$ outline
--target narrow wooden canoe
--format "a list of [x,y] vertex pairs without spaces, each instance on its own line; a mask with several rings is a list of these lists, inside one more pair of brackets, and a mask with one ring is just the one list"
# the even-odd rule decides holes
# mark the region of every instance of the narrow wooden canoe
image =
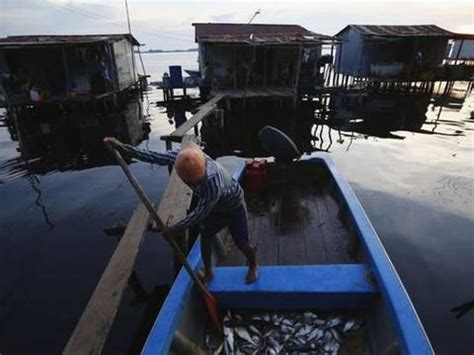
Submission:
[[[268,188],[262,192],[246,191],[251,236],[259,245],[260,276],[256,283],[247,286],[243,281],[246,270],[242,257],[235,248],[231,249],[226,258],[216,268],[216,276],[209,286],[209,290],[217,297],[221,306],[227,309],[290,310],[357,311],[366,315],[368,332],[367,347],[373,353],[432,354],[433,350],[415,309],[397,273],[367,216],[350,186],[340,174],[329,157],[323,155],[284,166],[269,163]],[[177,332],[196,344],[203,346],[209,326],[202,303],[196,292],[188,275],[183,269],[177,277],[149,335],[143,350],[143,354],[165,354],[171,352],[171,345]],[[189,262],[197,269],[202,265],[198,239],[189,254]],[[242,166],[233,175],[237,180],[242,181],[246,167]]]

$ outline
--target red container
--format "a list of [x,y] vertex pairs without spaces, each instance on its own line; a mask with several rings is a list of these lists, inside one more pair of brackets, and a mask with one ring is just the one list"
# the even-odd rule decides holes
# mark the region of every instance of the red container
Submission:
[[246,161],[245,178],[245,187],[250,190],[260,190],[264,189],[267,185],[268,168],[267,161],[264,159],[261,160],[253,159]]

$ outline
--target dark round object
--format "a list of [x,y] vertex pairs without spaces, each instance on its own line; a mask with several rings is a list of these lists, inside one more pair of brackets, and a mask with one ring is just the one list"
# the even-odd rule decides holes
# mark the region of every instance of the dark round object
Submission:
[[265,150],[270,154],[275,157],[276,161],[289,162],[299,158],[301,154],[293,140],[289,137],[283,132],[276,128],[271,126],[266,126],[260,130],[259,134],[259,138]]

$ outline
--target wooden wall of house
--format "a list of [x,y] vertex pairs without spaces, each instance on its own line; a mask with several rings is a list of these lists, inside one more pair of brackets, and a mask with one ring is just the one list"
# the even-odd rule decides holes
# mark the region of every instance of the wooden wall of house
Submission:
[[336,73],[355,76],[364,76],[369,74],[365,64],[366,60],[364,57],[363,46],[363,36],[358,32],[349,28],[344,31],[337,37],[344,42],[336,47],[335,67]]
[[305,46],[301,54],[301,65],[298,82],[298,87],[300,92],[306,92],[310,93],[313,88],[317,85],[321,85],[323,81],[323,72],[324,66],[319,66],[318,61],[321,56],[322,52],[322,46]]
[[133,46],[127,39],[123,39],[113,43],[113,49],[115,61],[117,80],[118,78],[118,89],[121,90],[125,89],[136,83],[137,79],[135,68],[135,62],[133,50]]
[[304,66],[304,72],[299,75],[313,76],[317,59],[321,56],[321,46],[313,46],[300,50],[300,46],[292,45],[260,45],[256,46],[246,45],[212,44],[200,43],[199,52],[200,71],[202,75],[207,62],[212,69],[213,85],[223,88],[266,87],[294,87],[295,79],[298,72],[299,60]]
[[420,50],[422,54],[422,64],[423,70],[428,70],[440,65],[445,57],[448,44],[448,38],[442,37],[372,37],[364,36],[354,29],[349,28],[338,36],[344,42],[337,47],[336,54],[335,69],[337,73],[354,76],[365,77],[406,77],[421,69],[416,67],[416,56]]
[[5,60],[3,52],[0,52],[0,105],[5,105],[7,98],[7,94],[4,86],[4,82],[7,78],[9,74],[9,69],[7,64]]

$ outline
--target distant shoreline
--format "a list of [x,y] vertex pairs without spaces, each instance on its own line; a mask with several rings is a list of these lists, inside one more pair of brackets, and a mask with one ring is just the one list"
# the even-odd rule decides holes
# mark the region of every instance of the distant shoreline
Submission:
[[145,51],[140,52],[143,54],[154,53],[183,53],[192,52],[196,52],[199,50],[196,48],[191,48],[193,49],[179,50],[180,49],[172,50],[166,50],[156,49],[152,49]]

